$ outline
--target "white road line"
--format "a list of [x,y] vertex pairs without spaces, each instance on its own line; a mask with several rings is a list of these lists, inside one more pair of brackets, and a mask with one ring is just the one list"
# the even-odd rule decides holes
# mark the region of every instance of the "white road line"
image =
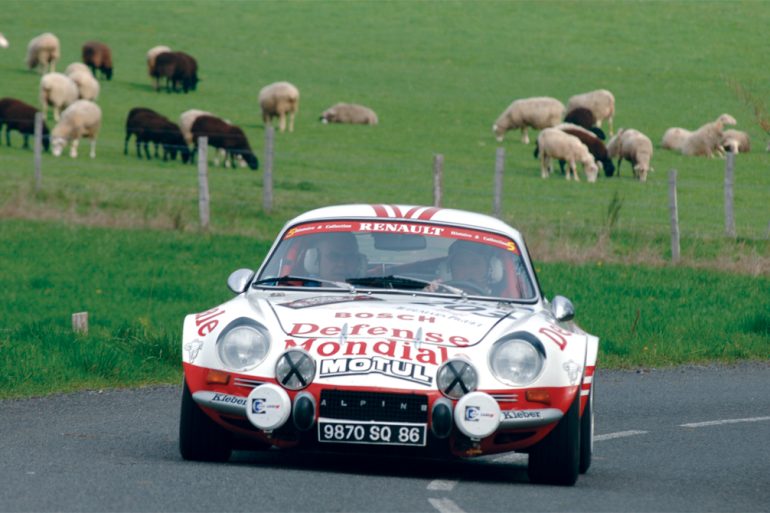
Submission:
[[444,480],[433,480],[428,484],[427,488],[428,490],[443,491],[452,491],[456,485],[457,485],[458,481]]
[[620,438],[645,434],[649,433],[646,431],[631,430],[625,431],[612,433],[601,435],[594,435],[594,441],[602,441]]
[[428,500],[433,507],[441,513],[466,513],[458,505],[451,500],[447,498],[438,499],[432,498],[428,498]]
[[764,417],[760,417],[737,419],[728,419],[685,424],[681,424],[680,427],[696,428],[710,426],[714,426],[718,425],[738,423],[749,422],[770,421],[770,416],[766,416]]

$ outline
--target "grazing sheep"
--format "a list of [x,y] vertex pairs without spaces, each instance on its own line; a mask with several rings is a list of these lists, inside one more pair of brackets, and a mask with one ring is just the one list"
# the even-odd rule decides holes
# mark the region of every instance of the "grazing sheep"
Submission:
[[46,73],[55,71],[55,65],[60,57],[60,44],[58,39],[53,33],[44,33],[32,39],[28,44],[26,61],[29,69],[33,69],[42,73]]
[[680,127],[673,127],[668,129],[667,129],[662,138],[661,143],[661,148],[680,151],[685,141],[692,133],[691,131]]
[[733,125],[737,124],[735,118],[728,114],[721,114],[715,121],[703,125],[687,137],[681,147],[682,154],[690,156],[705,156],[712,158],[715,153],[722,155],[721,144],[724,125]]
[[252,151],[245,135],[240,127],[232,125],[217,117],[206,115],[202,115],[197,117],[191,129],[195,146],[195,151],[197,151],[197,142],[199,137],[204,136],[208,137],[208,146],[215,148],[224,149],[232,162],[232,166],[235,167],[235,161],[238,155],[242,156],[252,170],[258,169],[259,165],[259,161]]
[[155,156],[158,157],[158,146],[163,147],[163,160],[176,159],[177,152],[181,152],[182,162],[187,163],[190,158],[190,151],[178,126],[167,118],[148,108],[136,107],[129,112],[126,122],[126,134],[124,144],[124,155],[128,153],[128,143],[131,136],[135,135],[137,157],[141,159],[141,146],[143,145],[147,159],[151,159],[149,148],[149,142],[155,143]]
[[88,41],[82,45],[82,60],[91,70],[95,77],[98,69],[105,79],[109,81],[112,77],[113,73],[113,65],[111,51],[108,45],[101,42],[95,41]]
[[159,78],[155,72],[155,64],[157,56],[162,53],[167,52],[171,52],[171,48],[167,46],[163,45],[159,45],[152,48],[147,52],[146,56],[149,76],[153,78],[154,88],[156,91],[159,90]]
[[[611,158],[609,158],[607,150],[601,139],[593,132],[582,127],[567,123],[563,123],[554,127],[578,138],[582,143],[586,145],[590,152],[594,157],[597,163],[601,164],[603,170],[606,177],[612,177],[615,171],[615,167]],[[564,160],[559,161],[561,172],[564,173]]]
[[47,118],[47,110],[49,105],[53,107],[55,121],[59,121],[61,110],[65,108],[77,100],[79,96],[79,92],[77,84],[67,76],[61,73],[54,72],[43,75],[40,82],[39,97],[44,118]]
[[748,153],[751,149],[750,139],[748,133],[738,130],[730,129],[723,132],[721,143],[721,147],[726,151],[731,152],[736,154],[741,153]]
[[197,73],[198,69],[197,62],[192,56],[183,52],[175,51],[163,52],[156,56],[153,77],[158,80],[162,77],[166,79],[166,88],[167,92],[178,92],[179,86],[184,93],[196,90],[197,84],[199,80]]
[[370,108],[358,104],[338,103],[323,112],[319,119],[324,123],[338,123],[361,124],[378,125],[378,119],[377,114]]
[[100,93],[100,86],[99,82],[89,70],[88,72],[80,71],[76,71],[68,75],[69,77],[77,86],[80,99],[95,101]]
[[0,48],[7,48],[9,47],[9,43],[6,37],[1,33],[0,34]]
[[540,152],[541,172],[542,178],[547,178],[551,169],[551,158],[562,159],[569,163],[569,168],[566,173],[566,179],[571,179],[571,175],[579,182],[579,177],[576,166],[576,162],[581,162],[588,181],[595,182],[598,174],[598,167],[593,157],[586,146],[576,137],[554,128],[545,128],[540,133],[537,139],[537,144]]
[[87,65],[81,62],[73,62],[67,66],[64,73],[69,76],[76,72],[83,72],[93,74],[91,70]]
[[102,113],[98,105],[88,100],[77,100],[64,110],[60,120],[51,132],[52,144],[52,152],[55,157],[60,156],[67,142],[71,142],[70,157],[77,158],[77,149],[81,136],[91,139],[90,157],[95,158],[96,139],[101,125]]
[[604,140],[606,139],[606,135],[601,129],[596,126],[596,119],[593,113],[588,108],[578,107],[568,112],[564,118],[564,122],[573,124],[581,127],[594,133],[599,139]]
[[601,129],[601,124],[604,119],[608,120],[610,136],[613,134],[613,118],[615,111],[615,99],[613,94],[609,91],[605,89],[599,89],[570,97],[567,106],[567,110],[571,111],[576,108],[581,107],[589,109],[593,114],[596,120],[597,126]]
[[529,144],[528,128],[542,129],[552,127],[560,123],[565,111],[564,105],[559,100],[548,97],[532,97],[514,100],[499,117],[493,126],[493,131],[498,142],[502,142],[506,131],[514,129],[521,129],[523,144]]
[[654,171],[650,164],[653,154],[653,148],[651,140],[645,135],[639,131],[634,129],[620,129],[616,135],[611,139],[607,145],[608,154],[610,158],[618,157],[617,170],[620,177],[620,166],[623,159],[628,160],[633,167],[633,174],[642,182],[646,181],[648,172]]
[[294,126],[294,119],[299,107],[300,95],[298,88],[289,82],[276,82],[263,87],[260,92],[258,98],[265,126],[271,123],[275,117],[279,117],[279,128],[282,133],[286,128],[286,118],[288,113],[289,119],[289,132],[293,132]]
[[[4,125],[6,128],[6,142],[7,146],[11,147],[10,133],[13,129],[19,131],[23,136],[23,148],[29,148],[28,140],[30,135],[34,136],[35,115],[38,111],[36,108],[17,99],[11,98],[2,98],[0,101],[0,134]],[[44,121],[42,127],[42,140],[45,151],[49,150],[49,131]]]
[[[202,115],[207,115],[217,117],[211,112],[195,109],[191,109],[180,114],[179,125],[185,141],[189,145],[194,145],[192,131],[192,126],[197,118]],[[227,152],[220,148],[217,152],[214,158],[214,165],[219,166],[221,160],[226,167],[230,164],[227,158]],[[241,167],[246,167],[246,163],[241,155],[237,154],[235,157]],[[227,124],[233,124],[228,120],[224,120]]]

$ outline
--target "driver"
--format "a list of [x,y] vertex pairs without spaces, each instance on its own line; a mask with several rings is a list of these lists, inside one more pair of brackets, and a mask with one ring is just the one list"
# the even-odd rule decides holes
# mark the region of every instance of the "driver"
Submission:
[[474,285],[487,294],[491,292],[489,280],[490,268],[490,262],[491,253],[485,246],[467,241],[458,240],[449,247],[448,260],[448,264],[451,275],[451,281],[460,282],[467,282]]

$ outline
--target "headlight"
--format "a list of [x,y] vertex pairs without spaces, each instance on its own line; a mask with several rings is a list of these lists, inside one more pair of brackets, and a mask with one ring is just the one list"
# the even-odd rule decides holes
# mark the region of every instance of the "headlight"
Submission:
[[265,327],[251,319],[241,318],[234,321],[224,329],[217,342],[217,348],[220,359],[230,369],[240,371],[251,369],[263,361],[268,352],[270,345],[270,337]]
[[499,341],[494,346],[490,354],[490,367],[494,375],[503,382],[516,386],[523,386],[532,383],[540,374],[543,368],[545,359],[543,346],[536,337],[527,333],[518,333]]
[[283,353],[276,363],[275,374],[277,382],[285,388],[292,390],[299,390],[308,386],[313,380],[315,376],[315,362],[311,356],[305,351],[300,349],[290,349]]
[[477,372],[470,363],[462,359],[453,359],[445,362],[439,369],[437,373],[437,385],[440,391],[445,395],[453,399],[457,399],[468,393],[476,390],[478,382]]

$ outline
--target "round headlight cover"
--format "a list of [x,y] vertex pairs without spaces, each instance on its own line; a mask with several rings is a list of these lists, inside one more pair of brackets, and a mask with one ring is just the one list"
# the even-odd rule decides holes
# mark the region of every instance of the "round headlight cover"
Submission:
[[440,391],[449,398],[457,399],[468,393],[475,391],[478,384],[478,375],[474,367],[467,361],[461,358],[457,358],[446,361],[438,370],[437,375],[437,385]]
[[233,321],[221,333],[217,342],[217,349],[220,359],[226,367],[238,371],[248,370],[255,367],[265,359],[270,346],[270,337],[266,328],[252,319],[242,318]]
[[315,376],[316,366],[315,362],[311,355],[302,349],[295,348],[288,350],[281,355],[276,362],[275,375],[277,382],[282,386],[290,390],[299,390],[304,388],[311,384]]
[[545,358],[545,351],[539,340],[529,333],[522,332],[514,334],[499,341],[492,348],[489,361],[492,372],[502,382],[516,386],[525,386],[536,380],[543,370]]

